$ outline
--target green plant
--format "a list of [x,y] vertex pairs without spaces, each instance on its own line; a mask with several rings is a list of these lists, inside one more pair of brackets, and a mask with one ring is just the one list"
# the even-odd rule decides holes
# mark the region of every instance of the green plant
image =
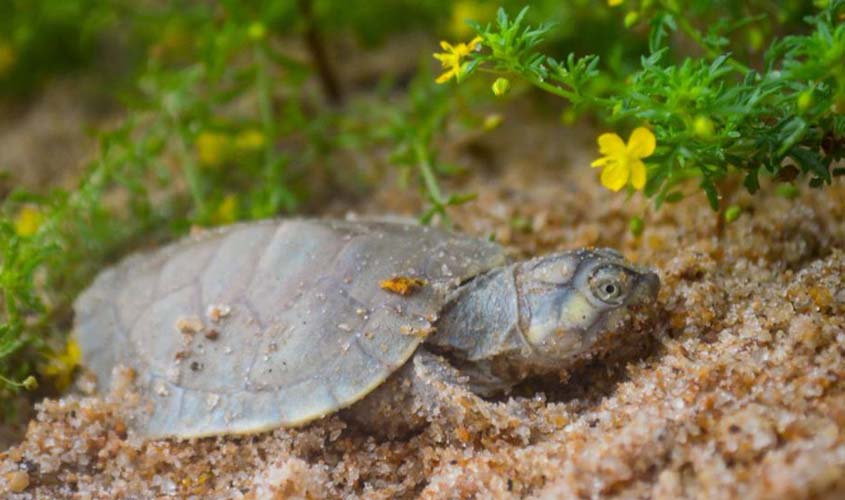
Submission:
[[390,148],[388,162],[401,170],[402,185],[407,186],[409,179],[416,178],[428,205],[420,217],[421,223],[428,224],[436,215],[448,221],[447,207],[462,204],[475,198],[473,193],[447,193],[441,186],[438,178],[456,173],[461,169],[438,159],[437,139],[448,129],[448,125],[462,118],[471,122],[471,118],[458,116],[456,98],[462,97],[440,86],[432,85],[430,72],[425,67],[411,83],[407,97],[403,102],[393,106],[380,106],[376,111],[379,115],[375,122],[382,125],[364,127],[372,130],[373,136],[371,142],[382,143]]
[[[527,7],[512,19],[501,9],[494,24],[470,23],[478,35],[480,50],[467,53],[453,62],[459,82],[477,72],[488,72],[498,77],[522,78],[544,91],[565,99],[575,110],[591,112],[613,127],[647,126],[656,136],[657,148],[647,163],[647,182],[637,186],[658,205],[683,197],[689,180],[696,180],[714,209],[720,209],[719,183],[732,172],[739,172],[749,193],[759,190],[759,177],[764,173],[781,182],[792,182],[802,173],[813,187],[822,186],[844,172],[831,166],[844,155],[843,140],[845,130],[845,24],[841,23],[845,1],[833,0],[824,4],[818,13],[805,19],[810,33],[775,38],[765,54],[762,69],[752,69],[751,64],[726,51],[729,36],[735,30],[755,20],[754,16],[716,24],[703,33],[681,14],[679,5],[673,1],[651,2],[627,24],[649,23],[649,54],[643,55],[640,69],[617,78],[602,71],[597,55],[576,56],[573,52],[559,60],[542,53],[539,48],[552,29],[552,24],[529,25],[524,22]],[[674,59],[668,45],[669,33],[680,31],[703,52],[703,56]],[[619,165],[608,161],[608,168]]]
[[[309,66],[271,47],[267,27],[255,19],[273,18],[241,7],[238,2],[229,2],[222,17],[213,5],[194,5],[179,13],[178,22],[166,24],[159,44],[150,46],[148,65],[139,73],[137,85],[125,92],[128,114],[122,124],[100,135],[100,150],[74,190],[57,189],[38,195],[17,190],[3,201],[0,221],[0,404],[22,388],[34,388],[32,372],[53,383],[41,385],[61,389],[79,357],[72,340],[68,341],[72,299],[103,265],[139,242],[173,237],[195,225],[212,225],[248,218],[262,218],[293,209],[307,194],[305,184],[298,181],[289,164],[288,152],[278,148],[278,140],[287,139],[290,151],[302,156],[312,155],[316,145],[307,135],[316,133],[302,109],[305,96],[294,93],[295,98],[281,107],[275,101],[277,94],[299,88],[310,72]],[[151,12],[151,18],[163,15],[173,20],[172,13]],[[240,114],[224,109],[240,106]]]

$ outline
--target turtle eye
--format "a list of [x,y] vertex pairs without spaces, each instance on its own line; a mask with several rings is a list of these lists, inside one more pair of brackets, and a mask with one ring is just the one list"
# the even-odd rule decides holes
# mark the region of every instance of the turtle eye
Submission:
[[620,269],[610,268],[600,268],[590,279],[590,287],[594,296],[603,302],[615,305],[621,304],[624,299],[627,292],[628,275]]
[[605,301],[612,301],[618,298],[621,294],[621,287],[616,283],[609,281],[610,282],[603,283],[599,285],[600,298]]

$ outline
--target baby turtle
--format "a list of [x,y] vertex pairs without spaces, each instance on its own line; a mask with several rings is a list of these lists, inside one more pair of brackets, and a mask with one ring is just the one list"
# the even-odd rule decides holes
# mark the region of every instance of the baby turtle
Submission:
[[381,386],[395,371],[410,376],[441,373],[424,363],[447,364],[460,373],[467,388],[484,396],[507,390],[528,376],[566,371],[578,361],[609,350],[631,338],[632,327],[651,312],[660,283],[655,273],[633,266],[613,249],[572,250],[519,262],[509,262],[502,247],[495,243],[411,223],[365,220],[286,219],[234,225],[193,235],[153,252],[133,256],[101,274],[76,302],[76,332],[85,363],[104,387],[109,386],[115,365],[131,367],[143,403],[130,424],[142,437],[188,437],[255,432],[304,424],[354,404]]

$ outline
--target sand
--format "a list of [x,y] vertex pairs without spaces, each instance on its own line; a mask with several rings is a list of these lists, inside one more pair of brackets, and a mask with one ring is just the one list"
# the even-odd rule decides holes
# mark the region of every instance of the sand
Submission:
[[[418,433],[395,440],[379,439],[334,415],[299,430],[279,430],[253,436],[143,442],[131,435],[120,415],[131,385],[104,396],[71,395],[40,403],[23,442],[0,454],[0,489],[9,498],[151,498],[169,496],[201,498],[741,498],[845,498],[845,185],[841,180],[825,190],[804,189],[796,200],[775,197],[770,186],[754,198],[736,191],[725,201],[740,204],[744,213],[732,224],[720,224],[692,185],[688,199],[653,214],[637,195],[628,201],[601,188],[589,167],[595,133],[576,136],[550,121],[531,124],[513,119],[499,130],[449,151],[475,174],[456,181],[455,186],[478,192],[478,200],[451,212],[456,226],[470,234],[495,237],[519,256],[587,245],[613,245],[633,260],[657,267],[662,280],[659,318],[650,333],[652,339],[627,358],[594,361],[561,386],[539,383],[520,388],[513,397],[490,401],[468,396],[461,411],[446,412]],[[418,203],[387,184],[360,206],[328,206],[327,212],[393,213],[416,209]],[[626,229],[630,216],[646,214],[646,230],[637,238]]]

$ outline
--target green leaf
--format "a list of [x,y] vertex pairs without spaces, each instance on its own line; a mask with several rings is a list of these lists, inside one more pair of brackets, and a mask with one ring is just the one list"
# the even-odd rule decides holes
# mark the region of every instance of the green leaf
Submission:
[[710,206],[713,211],[718,211],[720,206],[720,201],[718,193],[716,188],[712,181],[706,178],[704,178],[701,183],[701,187],[705,192]]
[[651,27],[649,34],[649,50],[652,54],[663,48],[663,44],[668,35],[667,28],[674,32],[677,28],[673,15],[671,13],[664,11],[659,11],[652,19],[650,23]]
[[749,193],[753,194],[757,192],[759,189],[758,169],[755,169],[747,173],[743,181],[743,184]]

